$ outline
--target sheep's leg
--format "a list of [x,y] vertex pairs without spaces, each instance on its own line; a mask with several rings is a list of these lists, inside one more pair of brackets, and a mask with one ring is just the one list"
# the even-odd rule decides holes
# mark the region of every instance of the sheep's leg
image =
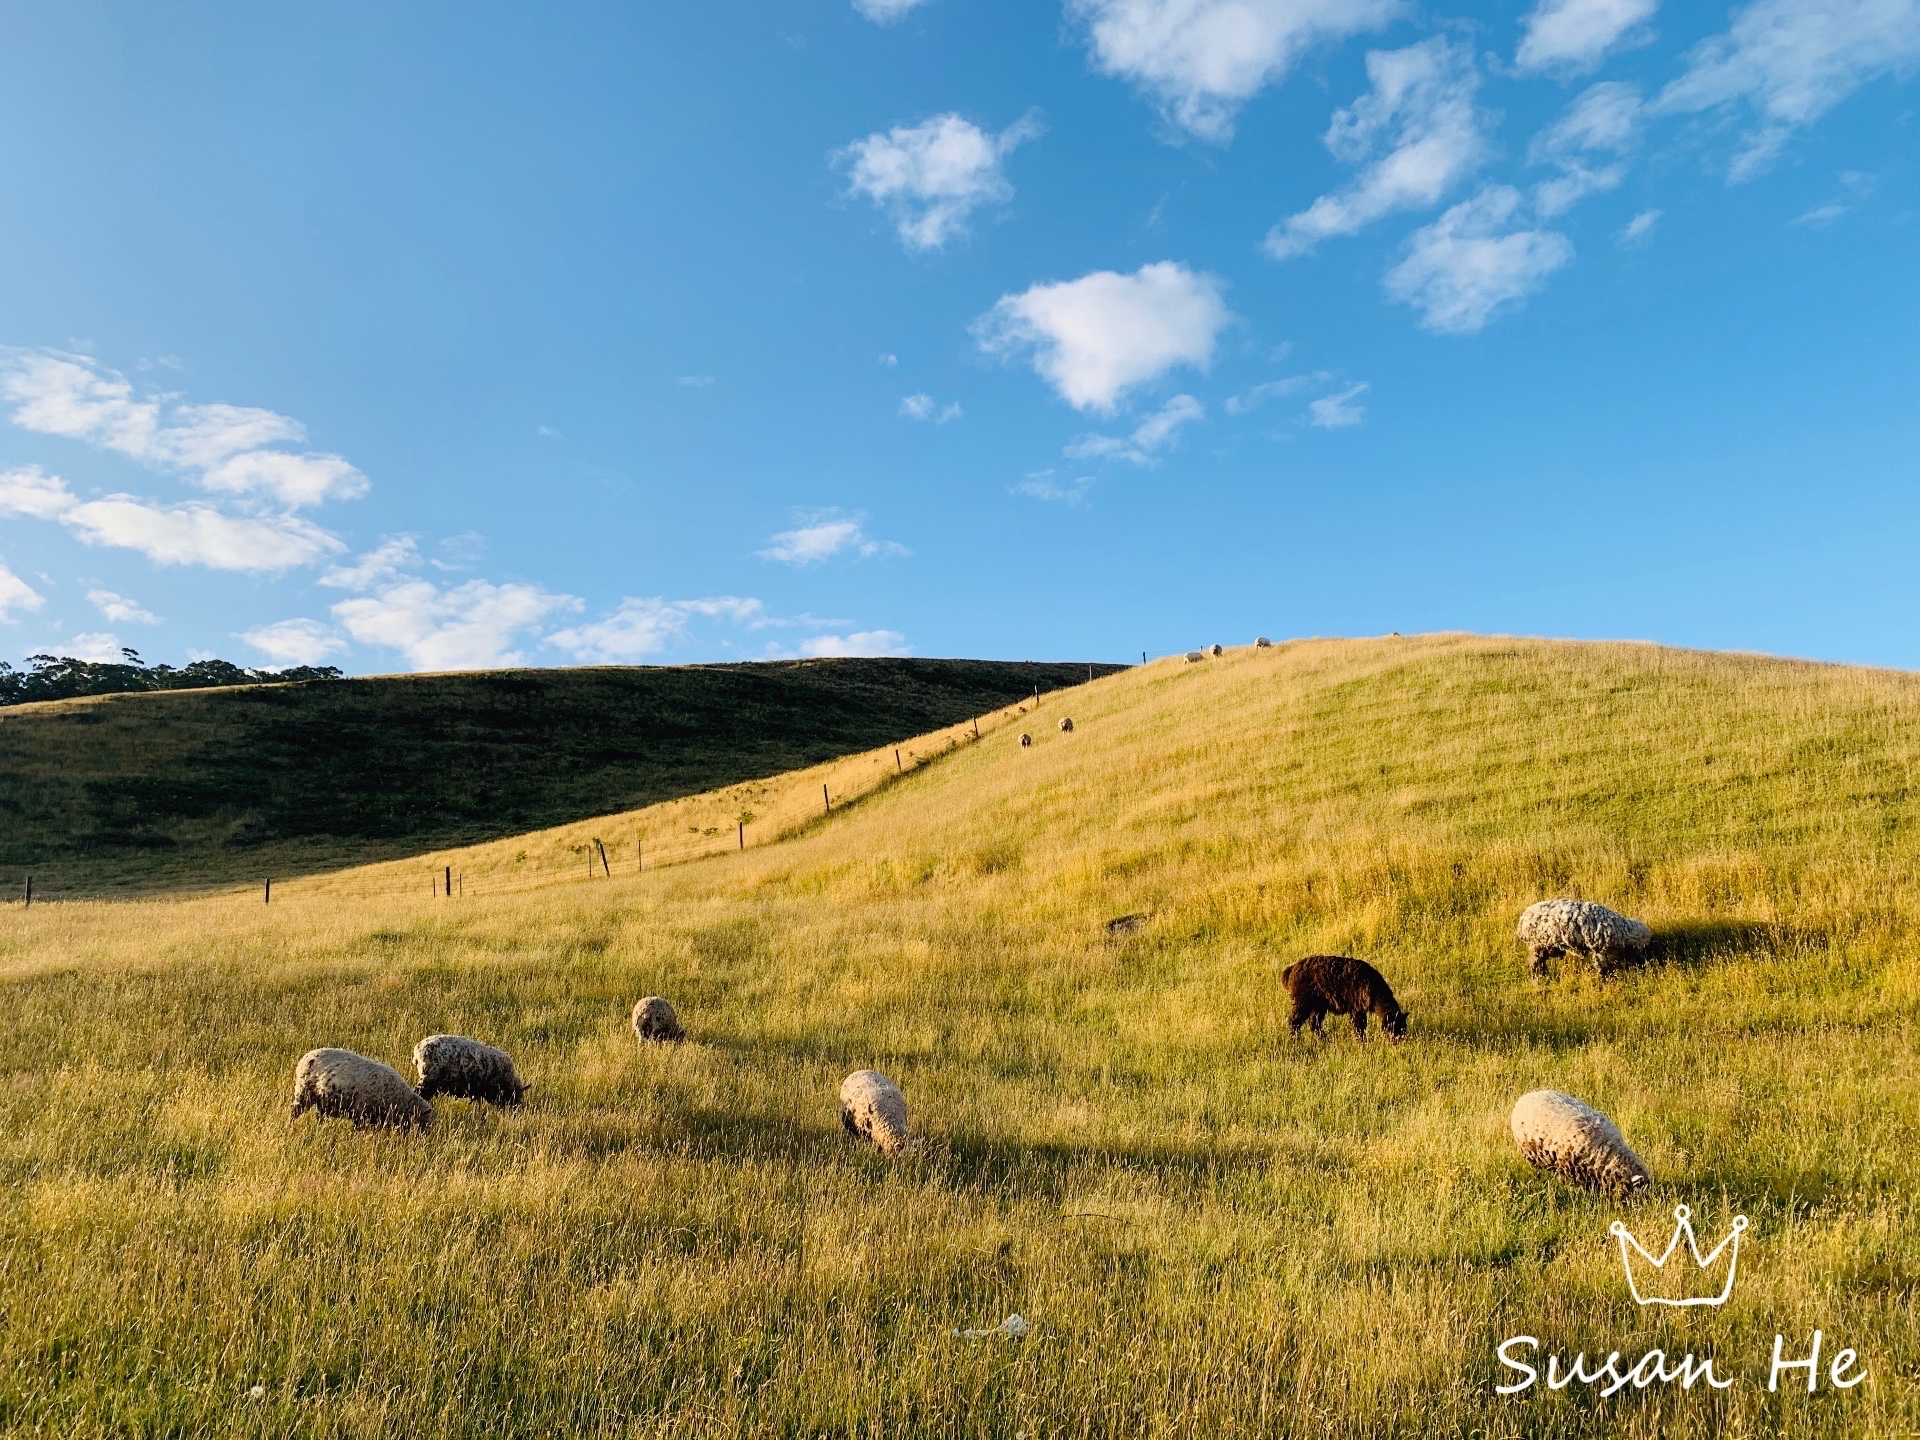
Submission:
[[1310,1016],[1310,1024],[1314,1035],[1318,1038],[1324,1038],[1323,1023],[1325,1014],[1323,1010],[1315,1009]]
[[1290,1032],[1293,1038],[1297,1039],[1301,1028],[1308,1018],[1308,1011],[1297,1003],[1295,1003],[1289,1022]]
[[1357,1037],[1364,1041],[1367,1037],[1368,1011],[1358,1009],[1351,1013],[1350,1019]]
[[1550,952],[1548,947],[1534,946],[1530,948],[1530,972],[1534,977],[1544,978],[1548,975],[1547,959]]

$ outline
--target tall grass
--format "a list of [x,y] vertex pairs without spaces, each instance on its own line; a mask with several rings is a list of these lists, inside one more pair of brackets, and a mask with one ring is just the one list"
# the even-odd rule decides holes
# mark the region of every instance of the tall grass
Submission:
[[[548,885],[441,900],[373,874],[258,895],[11,909],[0,920],[0,1427],[38,1434],[1006,1436],[1906,1434],[1920,1426],[1915,1047],[1920,680],[1902,675],[1654,649],[1437,637],[1292,645],[1134,671],[1072,693],[1073,733],[1052,728],[1059,705],[949,753],[780,843],[610,881],[556,868]],[[1605,1234],[1618,1209],[1526,1170],[1504,1131],[1513,1098],[1547,1084],[1610,1112],[1655,1172],[1655,1196],[1623,1212],[1650,1245],[1684,1199],[1711,1244],[1736,1210],[1752,1218],[1734,1299],[1720,1311],[1638,1311]],[[285,1119],[291,1062],[310,1045],[341,1044],[395,1062],[437,1029],[510,1047],[536,1087],[517,1113],[446,1101],[424,1137]],[[1289,1042],[1278,969],[1314,949],[1362,954],[1385,971],[1414,1015],[1405,1045]],[[1603,984],[1575,968],[1533,984],[1511,930],[1524,903],[1559,892],[1606,900],[1655,924],[1666,958]],[[1711,1353],[1735,1387],[1498,1396],[1497,1343],[1522,1332],[1559,1351]],[[855,1148],[836,1123],[838,1078],[870,1064],[901,1083],[928,1144],[900,1163]],[[1870,1379],[1850,1392],[1765,1389],[1774,1335],[1801,1356],[1814,1330],[1859,1353]],[[625,1029],[625,1008],[648,991],[676,1000],[690,1043],[641,1052]],[[1016,1310],[1033,1323],[1024,1340],[955,1338]]]

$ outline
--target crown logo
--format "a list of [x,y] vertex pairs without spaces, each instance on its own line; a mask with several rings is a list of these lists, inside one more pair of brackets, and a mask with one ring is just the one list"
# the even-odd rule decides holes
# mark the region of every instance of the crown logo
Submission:
[[[1630,1290],[1637,1304],[1682,1307],[1722,1305],[1729,1298],[1735,1282],[1740,1238],[1749,1223],[1745,1215],[1734,1216],[1729,1234],[1712,1251],[1703,1256],[1691,1224],[1690,1208],[1683,1204],[1675,1207],[1676,1227],[1664,1250],[1657,1257],[1646,1250],[1621,1221],[1615,1220],[1608,1229],[1618,1243]],[[1701,1272],[1711,1272],[1725,1256],[1725,1278],[1717,1295],[1693,1295],[1685,1269],[1677,1265],[1669,1275],[1667,1263],[1679,1253],[1683,1239],[1694,1263]],[[1634,1260],[1636,1255],[1657,1273],[1648,1273]],[[1649,1283],[1643,1288],[1636,1270],[1640,1269]]]

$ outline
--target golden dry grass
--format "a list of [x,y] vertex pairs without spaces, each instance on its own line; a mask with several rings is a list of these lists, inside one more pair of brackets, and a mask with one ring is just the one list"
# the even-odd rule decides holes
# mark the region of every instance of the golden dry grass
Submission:
[[[1858,1435],[1920,1428],[1915,1053],[1920,677],[1641,647],[1431,637],[1293,644],[1189,666],[1166,661],[1072,693],[1073,734],[1052,728],[1058,705],[949,754],[780,843],[590,884],[568,863],[537,888],[480,885],[451,902],[376,870],[275,894],[11,909],[0,920],[0,1426],[57,1435]],[[1656,1194],[1625,1213],[1650,1244],[1685,1199],[1711,1242],[1736,1209],[1752,1217],[1738,1290],[1723,1311],[1637,1311],[1604,1232],[1618,1209],[1524,1169],[1504,1131],[1513,1098],[1546,1084],[1608,1110],[1654,1169]],[[395,1062],[436,1029],[507,1046],[537,1087],[517,1113],[447,1101],[423,1138],[285,1118],[291,1063],[308,1046],[337,1043]],[[1387,973],[1414,1016],[1406,1045],[1289,1042],[1278,970],[1322,949],[1364,955]],[[1526,902],[1560,892],[1606,900],[1655,924],[1668,958],[1603,984],[1573,967],[1531,984],[1511,928]],[[1497,1396],[1499,1340],[1524,1331],[1561,1350],[1711,1352],[1734,1388]],[[895,1164],[851,1146],[833,1109],[839,1077],[869,1064],[899,1081],[928,1144]],[[1852,1392],[1767,1393],[1773,1335],[1801,1354],[1815,1329],[1859,1352],[1870,1379]],[[642,1053],[625,1029],[626,1006],[651,990],[679,1004],[690,1043]],[[954,1338],[1017,1310],[1034,1324],[1024,1340]],[[1127,912],[1147,922],[1118,940],[1103,922]]]

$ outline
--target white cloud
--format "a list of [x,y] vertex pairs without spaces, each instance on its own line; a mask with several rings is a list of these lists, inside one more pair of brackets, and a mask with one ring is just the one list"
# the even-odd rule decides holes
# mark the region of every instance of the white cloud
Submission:
[[709,374],[689,374],[675,377],[675,384],[682,387],[693,388],[704,388],[712,385],[717,377]]
[[1311,384],[1331,378],[1327,371],[1313,374],[1301,374],[1257,385],[1242,394],[1230,397],[1222,405],[1228,414],[1237,415],[1249,413],[1271,399],[1290,397]]
[[397,579],[409,573],[419,562],[416,540],[410,535],[385,537],[378,546],[360,556],[350,565],[332,567],[321,576],[319,584],[357,592],[371,589],[384,582]]
[[114,623],[158,624],[158,618],[136,601],[108,590],[96,589],[87,592],[87,598],[106,619]]
[[215,569],[267,573],[313,564],[346,547],[336,536],[296,516],[235,517],[201,504],[159,506],[123,494],[73,505],[59,517],[84,543],[132,549],[159,564],[200,565]]
[[0,622],[11,621],[17,611],[36,611],[43,607],[44,600],[34,589],[7,567],[4,563],[0,563]]
[[1068,13],[1087,24],[1095,65],[1104,72],[1132,81],[1154,97],[1169,120],[1202,138],[1222,144],[1232,136],[1234,116],[1242,104],[1270,83],[1278,82],[1309,47],[1378,28],[1402,12],[1401,0],[1068,0]]
[[1033,369],[1075,408],[1111,414],[1124,393],[1179,366],[1208,367],[1218,335],[1232,317],[1222,300],[1219,280],[1174,262],[1148,264],[1130,276],[1102,270],[1073,281],[1036,285],[1019,294],[1004,297],[972,327],[981,349],[1002,357],[1031,350]]
[[803,642],[799,648],[802,655],[809,657],[859,657],[898,656],[910,654],[904,634],[889,630],[877,629],[841,635],[830,634],[817,636]]
[[1182,426],[1204,419],[1205,409],[1192,395],[1181,394],[1173,397],[1159,410],[1150,415],[1126,437],[1084,435],[1071,442],[1063,452],[1069,459],[1123,459],[1138,466],[1156,464],[1159,453],[1173,445]]
[[1827,202],[1806,211],[1789,222],[1794,225],[1812,228],[1823,228],[1846,213],[1848,207],[1838,202]]
[[1659,0],[1541,0],[1523,22],[1525,29],[1514,60],[1522,71],[1553,71],[1581,73],[1594,69],[1609,52],[1625,44],[1643,43],[1651,35],[1643,28],[1658,8]]
[[1056,480],[1054,471],[1050,469],[1030,473],[1012,488],[1012,492],[1041,500],[1061,503],[1075,507],[1082,506],[1097,480],[1091,476],[1080,476],[1070,481]]
[[847,517],[829,513],[811,519],[809,523],[773,536],[768,547],[758,552],[760,558],[801,567],[819,563],[841,553],[852,553],[864,558],[880,555],[907,556],[910,551],[895,542],[874,540],[865,533],[859,517]]
[[1366,407],[1351,403],[1371,387],[1367,382],[1357,383],[1334,395],[1317,399],[1309,403],[1310,423],[1315,427],[1334,429],[1358,425],[1363,421]]
[[48,474],[37,465],[28,465],[0,473],[0,514],[42,519],[59,519],[77,503],[61,478]]
[[1530,162],[1557,166],[1562,174],[1535,187],[1534,206],[1540,215],[1550,217],[1564,212],[1586,195],[1615,188],[1624,179],[1627,166],[1616,158],[1595,165],[1593,156],[1619,156],[1636,143],[1642,116],[1640,96],[1633,86],[1617,82],[1603,82],[1590,87],[1572,103],[1556,123],[1535,137],[1529,148]]
[[399,651],[414,671],[479,669],[523,664],[524,655],[513,647],[517,639],[531,635],[554,613],[581,608],[577,597],[550,592],[539,586],[520,583],[495,584],[478,579],[444,590],[427,580],[411,579],[383,587],[377,594],[342,601],[332,606],[332,614],[356,641]]
[[268,657],[278,666],[317,665],[330,655],[340,653],[348,647],[321,622],[305,618],[296,618],[259,626],[240,634],[239,638]]
[[63,653],[73,658],[93,663],[119,664],[125,661],[118,638],[110,632],[88,632],[74,635],[63,649]]
[[1477,168],[1486,150],[1474,101],[1478,83],[1470,48],[1437,37],[1399,50],[1370,52],[1365,60],[1373,89],[1349,108],[1336,112],[1323,139],[1337,158],[1357,165],[1387,147],[1343,189],[1318,198],[1310,207],[1273,227],[1264,246],[1276,260],[1307,254],[1323,239],[1351,234],[1394,211],[1435,204]]
[[970,214],[985,203],[1005,203],[1014,193],[1002,170],[1002,159],[1019,144],[1041,133],[1037,117],[1030,114],[996,136],[989,135],[956,113],[945,113],[913,126],[897,126],[886,132],[876,132],[834,154],[833,163],[847,168],[852,193],[870,199],[893,215],[900,240],[910,250],[938,249],[963,231]]
[[304,442],[307,431],[298,421],[268,410],[222,404],[189,404],[170,394],[140,394],[126,377],[82,355],[51,351],[15,352],[0,363],[0,394],[14,406],[10,419],[23,429],[74,439],[122,454],[154,470],[200,472],[199,481],[206,489],[232,494],[263,495],[293,508],[366,494],[366,478],[338,455],[288,452],[264,447]]
[[1572,261],[1572,242],[1558,232],[1521,228],[1515,217],[1522,201],[1519,191],[1507,186],[1492,186],[1453,208],[1409,238],[1406,256],[1385,278],[1389,295],[1420,310],[1424,327],[1443,333],[1469,333],[1481,329],[1499,308],[1516,303],[1540,288],[1546,276]]
[[687,636],[691,619],[724,619],[756,629],[768,623],[763,603],[753,598],[724,596],[693,600],[671,601],[660,598],[625,598],[610,616],[548,635],[546,643],[569,651],[576,659],[589,663],[628,663],[663,651]]
[[896,22],[926,0],[852,0],[853,8],[867,19],[882,25]]
[[958,402],[951,402],[942,407],[928,394],[921,392],[903,398],[899,407],[899,414],[916,420],[944,424],[961,417],[963,411]]
[[1621,230],[1620,237],[1623,244],[1634,244],[1644,241],[1655,228],[1663,213],[1660,209],[1649,209],[1635,215]]
[[891,352],[881,352],[877,358],[879,364],[890,368],[895,367],[899,364],[897,355]]
[[1688,70],[1664,89],[1656,106],[1666,112],[1696,113],[1746,102],[1758,120],[1731,164],[1729,179],[1736,182],[1752,178],[1770,165],[1794,130],[1811,123],[1873,78],[1910,73],[1920,61],[1920,0],[1756,0],[1736,15],[1728,31],[1700,43],[1690,52]]
[[265,495],[292,509],[311,506],[330,500],[349,500],[364,497],[369,487],[365,476],[340,456],[320,453],[296,454],[274,451],[253,451],[232,456],[207,471],[201,482],[207,490],[227,493]]

